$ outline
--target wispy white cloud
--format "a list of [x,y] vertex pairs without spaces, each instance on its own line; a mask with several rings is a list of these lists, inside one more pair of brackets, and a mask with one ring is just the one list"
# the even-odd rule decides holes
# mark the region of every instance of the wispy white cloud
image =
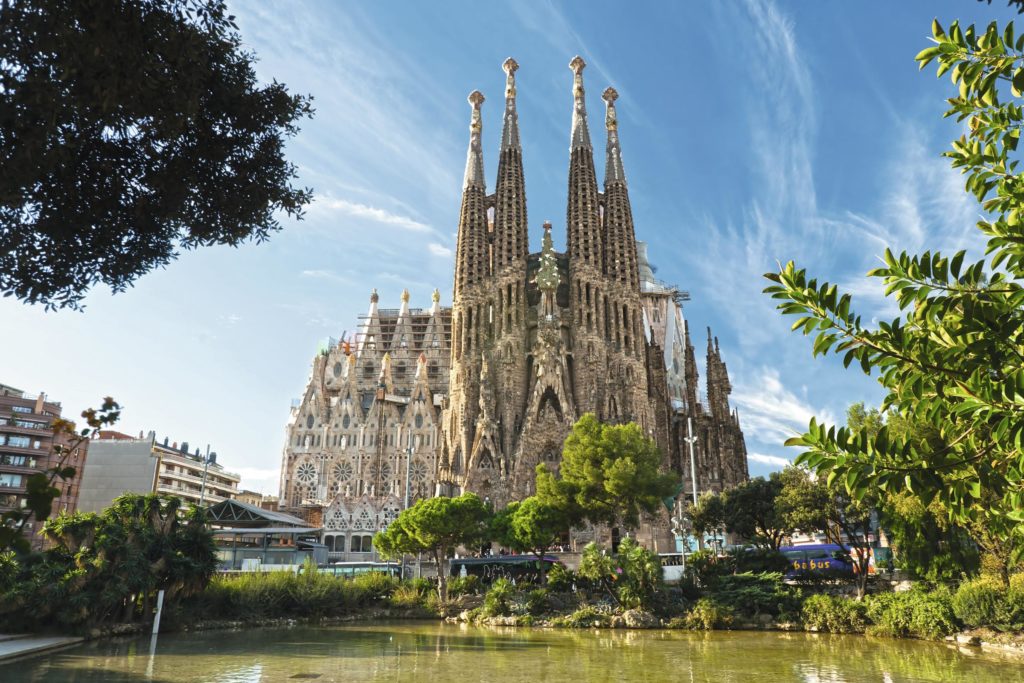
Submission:
[[426,246],[432,255],[447,258],[452,256],[453,253],[451,249],[443,245],[436,243],[430,243]]
[[394,213],[384,209],[342,199],[329,197],[324,197],[317,200],[311,208],[312,211],[332,211],[359,218],[415,232],[428,233],[434,230],[428,225],[404,215]]
[[301,271],[300,276],[305,278],[326,280],[339,283],[348,284],[353,284],[352,278],[341,275],[331,270],[321,269],[309,269]]
[[827,423],[834,423],[834,417],[828,410],[811,405],[809,401],[796,395],[782,383],[779,371],[774,368],[762,368],[756,376],[747,375],[738,381],[732,397],[738,407],[745,432],[748,437],[763,443],[777,443],[803,432],[806,428],[811,418],[816,416]]
[[778,468],[783,468],[792,464],[792,461],[783,457],[772,455],[753,452],[748,452],[748,461],[767,465]]

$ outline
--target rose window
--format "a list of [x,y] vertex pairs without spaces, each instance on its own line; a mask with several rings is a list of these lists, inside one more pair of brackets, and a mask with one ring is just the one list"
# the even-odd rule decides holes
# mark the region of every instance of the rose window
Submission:
[[417,460],[412,463],[410,471],[410,477],[413,481],[422,482],[426,480],[428,476],[428,469],[427,464],[419,460]]
[[382,481],[386,481],[392,477],[392,469],[390,463],[381,463],[379,466],[375,465],[371,465],[370,470],[371,477],[374,479],[378,478]]
[[342,462],[334,465],[332,472],[334,479],[338,482],[348,482],[354,476],[354,469],[351,463],[347,462]]
[[300,464],[296,471],[296,479],[304,484],[310,484],[316,480],[316,469],[313,464],[307,462]]

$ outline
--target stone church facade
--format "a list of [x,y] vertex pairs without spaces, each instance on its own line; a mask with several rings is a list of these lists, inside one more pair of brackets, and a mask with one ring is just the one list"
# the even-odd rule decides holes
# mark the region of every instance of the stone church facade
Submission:
[[[441,308],[436,290],[429,310],[410,309],[407,291],[398,310],[379,310],[376,292],[356,339],[330,343],[316,356],[305,394],[292,410],[282,465],[281,504],[323,525],[334,559],[353,559],[366,552],[365,538],[388,523],[406,503],[419,497],[472,491],[499,507],[534,493],[534,470],[541,461],[557,471],[563,442],[573,423],[588,411],[607,423],[636,422],[662,448],[664,467],[684,474],[686,493],[693,490],[687,438],[692,435],[699,491],[727,488],[747,478],[746,452],[737,414],[729,409],[729,374],[709,331],[706,398],[699,395],[695,353],[682,314],[683,293],[654,279],[642,242],[638,249],[618,133],[614,88],[604,90],[606,142],[604,181],[599,187],[586,109],[582,58],[572,60],[573,92],[565,252],[555,252],[550,223],[544,223],[541,252],[529,253],[526,190],[516,105],[515,60],[507,59],[503,125],[494,192],[487,192],[481,141],[483,94],[471,93],[470,137],[458,226],[452,308]],[[663,551],[671,549],[666,519],[649,520],[639,537]]]

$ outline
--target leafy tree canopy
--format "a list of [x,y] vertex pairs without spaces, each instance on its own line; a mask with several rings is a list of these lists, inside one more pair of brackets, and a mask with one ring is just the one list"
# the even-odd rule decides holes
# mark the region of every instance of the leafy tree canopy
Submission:
[[447,558],[454,549],[461,545],[471,546],[480,543],[488,536],[490,511],[474,493],[466,493],[455,498],[441,496],[419,500],[411,507],[401,512],[395,520],[374,537],[374,546],[382,556],[394,558],[406,553],[429,553],[434,556],[439,571],[439,592],[442,600],[447,599]]
[[656,514],[663,505],[663,499],[674,496],[678,488],[678,476],[660,472],[662,457],[655,443],[645,436],[637,424],[614,425],[601,423],[594,415],[587,413],[575,424],[564,444],[561,464],[557,476],[543,464],[537,467],[537,498],[552,507],[563,510],[572,520],[585,520],[599,524],[637,526],[641,513]]
[[176,258],[176,249],[264,240],[279,228],[278,213],[299,217],[311,194],[290,185],[296,170],[283,156],[284,139],[297,131],[296,120],[311,114],[309,97],[290,95],[283,84],[257,85],[253,55],[243,50],[239,33],[222,0],[25,0],[0,3],[0,266],[0,293],[51,308],[79,307],[86,290],[101,282],[120,292],[145,273]]
[[792,529],[787,526],[785,517],[779,512],[776,500],[782,490],[782,478],[780,472],[773,472],[768,479],[761,477],[751,479],[723,493],[724,520],[727,530],[773,550],[777,550],[782,540]]
[[697,504],[688,510],[693,532],[700,538],[725,524],[725,513],[722,495],[706,491],[698,499]]
[[[531,496],[520,502],[513,502],[503,510],[495,514],[492,526],[496,533],[494,537],[499,543],[519,552],[530,552],[542,561],[546,552],[559,541],[563,534],[571,528],[572,521],[564,509],[543,501],[536,496]],[[543,582],[546,565],[541,561],[540,568]]]
[[884,426],[875,433],[828,426],[812,420],[806,433],[786,443],[807,449],[798,459],[861,499],[870,492],[910,492],[926,505],[936,499],[953,521],[973,521],[1006,538],[1018,534],[1024,512],[1024,182],[1018,170],[1017,146],[1024,118],[1021,96],[1024,85],[1024,35],[1018,36],[1011,21],[1001,32],[994,22],[982,31],[954,23],[946,29],[936,21],[932,28],[934,44],[916,55],[921,67],[937,61],[939,75],[948,75],[957,89],[945,114],[965,123],[965,132],[944,155],[966,176],[966,190],[980,202],[986,214],[976,226],[988,239],[988,259],[970,262],[962,250],[951,256],[929,251],[917,256],[885,250],[884,265],[868,274],[884,281],[887,296],[896,300],[902,316],[869,328],[853,310],[850,295],[840,293],[836,285],[819,282],[793,263],[765,276],[774,283],[764,290],[777,300],[782,313],[799,317],[792,327],[814,337],[814,354],[841,353],[845,365],[856,363],[867,374],[875,373],[887,393],[881,409],[929,427],[933,438],[921,439]]

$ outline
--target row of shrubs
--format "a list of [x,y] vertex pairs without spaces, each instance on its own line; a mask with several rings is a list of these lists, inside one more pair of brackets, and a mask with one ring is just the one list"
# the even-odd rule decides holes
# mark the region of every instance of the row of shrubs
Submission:
[[867,633],[897,637],[938,638],[957,632],[962,628],[989,628],[1000,631],[1024,631],[1024,574],[1012,576],[1008,586],[990,578],[980,578],[962,583],[955,591],[943,586],[931,589],[918,586],[908,592],[872,594],[861,602],[826,594],[811,595],[802,603],[802,622],[806,628],[837,633]]
[[[661,588],[652,612],[670,627],[706,630],[735,627],[743,622],[790,622],[811,630],[839,633],[857,633],[936,639],[966,628],[987,627],[1003,631],[1024,630],[1024,574],[1013,576],[1008,587],[988,577],[965,582],[955,590],[941,586],[929,589],[919,585],[908,592],[871,594],[861,601],[826,593],[805,594],[805,588],[786,584],[781,573],[746,573],[716,576],[700,589],[692,584]],[[287,572],[216,577],[203,593],[183,603],[177,616],[184,622],[211,620],[255,621],[270,618],[321,618],[342,616],[370,608],[396,608],[424,617],[442,614],[433,581],[426,579],[400,581],[384,573],[367,573],[348,580],[312,571],[295,574]],[[454,601],[470,594],[479,597],[466,603],[477,617],[517,616],[525,624],[544,616],[551,625],[577,628],[608,627],[623,609],[585,579],[560,567],[550,576],[548,586],[516,585],[502,578],[487,587],[475,576],[452,578],[448,593]]]
[[437,600],[433,582],[424,578],[402,581],[385,573],[373,572],[359,575],[349,580],[314,571],[303,571],[299,573],[285,572],[251,573],[216,576],[202,593],[183,602],[176,617],[184,623],[207,620],[252,621],[273,618],[320,618],[344,616],[369,607],[422,608],[436,612]]

